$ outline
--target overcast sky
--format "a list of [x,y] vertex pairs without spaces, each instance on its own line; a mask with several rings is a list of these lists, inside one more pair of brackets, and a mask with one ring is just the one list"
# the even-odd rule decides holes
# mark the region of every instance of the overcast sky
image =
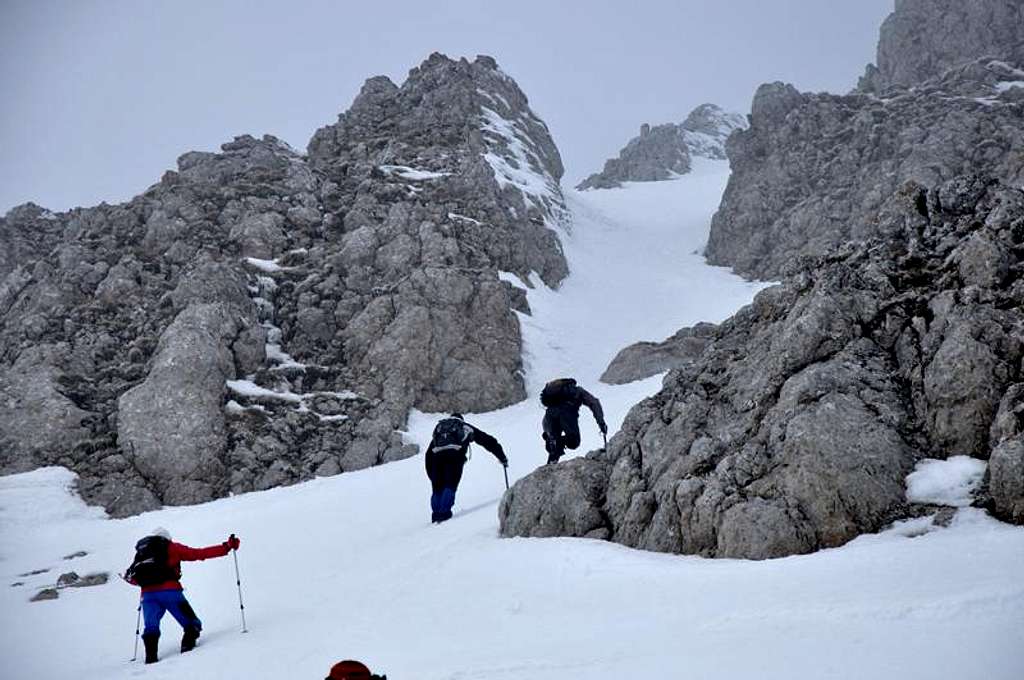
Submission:
[[52,209],[126,200],[153,184],[185,150],[214,150],[237,134],[274,134],[302,150],[317,127],[332,122],[346,109],[367,77],[384,73],[400,84],[409,70],[436,50],[452,56],[492,55],[526,92],[535,111],[548,123],[565,161],[568,183],[599,169],[646,122],[680,122],[693,107],[707,100],[746,114],[758,83],[785,80],[804,90],[848,91],[874,54],[879,23],[892,10],[893,0],[630,0],[578,2],[519,1],[231,2],[213,0],[162,2],[0,0],[0,213],[29,199]]

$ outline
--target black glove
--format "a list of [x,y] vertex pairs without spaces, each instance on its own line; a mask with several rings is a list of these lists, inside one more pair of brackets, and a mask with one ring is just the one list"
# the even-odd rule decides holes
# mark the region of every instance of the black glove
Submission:
[[499,448],[498,452],[497,457],[499,461],[504,467],[508,467],[508,459],[506,455],[503,450]]
[[602,421],[602,422],[598,423],[599,430],[603,433],[601,434],[607,434],[608,428],[606,423]]

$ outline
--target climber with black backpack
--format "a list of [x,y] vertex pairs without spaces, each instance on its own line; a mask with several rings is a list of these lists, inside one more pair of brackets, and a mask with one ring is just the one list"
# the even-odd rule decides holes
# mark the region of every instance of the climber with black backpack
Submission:
[[602,434],[606,435],[608,429],[604,419],[602,406],[596,397],[577,385],[574,378],[560,378],[549,382],[542,390],[540,398],[542,404],[546,409],[542,424],[543,430],[542,435],[548,455],[547,463],[557,463],[567,449],[577,449],[582,441],[578,421],[580,407],[585,404],[591,411]]
[[468,459],[469,447],[470,443],[477,443],[494,455],[504,467],[508,467],[508,460],[500,444],[494,437],[467,423],[461,414],[454,413],[438,422],[434,429],[431,441],[425,455],[426,470],[432,486],[431,504],[432,514],[432,522],[439,523],[451,519],[457,488],[461,479],[463,468]]
[[157,528],[136,543],[135,557],[123,576],[126,581],[141,588],[141,608],[144,621],[143,641],[145,648],[145,663],[155,663],[158,659],[158,643],[160,635],[160,621],[165,612],[169,612],[184,629],[180,651],[185,652],[194,649],[203,625],[184,595],[181,583],[181,562],[202,560],[225,556],[240,546],[240,540],[232,534],[224,543],[202,548],[194,548],[172,541],[169,532],[163,528]]

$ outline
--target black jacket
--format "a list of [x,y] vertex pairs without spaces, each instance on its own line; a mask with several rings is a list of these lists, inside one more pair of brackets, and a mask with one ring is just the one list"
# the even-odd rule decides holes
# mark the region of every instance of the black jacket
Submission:
[[575,384],[565,390],[565,394],[567,398],[558,406],[548,407],[549,411],[555,411],[569,409],[577,416],[580,408],[583,405],[587,406],[591,411],[598,425],[602,430],[606,429],[602,405],[596,397],[581,387]]
[[[463,446],[459,452],[465,457],[470,443],[477,443],[495,456],[502,463],[506,462],[507,458],[500,443],[492,436],[485,432],[465,422],[463,424],[468,432]],[[428,455],[435,453],[433,439],[425,452]]]

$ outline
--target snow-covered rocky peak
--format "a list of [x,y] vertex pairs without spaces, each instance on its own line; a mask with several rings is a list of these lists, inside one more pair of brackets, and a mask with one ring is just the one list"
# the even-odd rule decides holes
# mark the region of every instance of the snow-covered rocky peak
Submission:
[[502,71],[491,56],[479,56],[471,61],[434,53],[411,72],[399,87],[383,75],[367,80],[351,108],[340,116],[337,124],[320,129],[309,144],[310,159],[317,165],[328,168],[342,158],[347,166],[353,161],[384,167],[405,167],[405,177],[443,175],[451,178],[445,185],[491,184],[492,197],[507,221],[541,223],[551,228],[562,223],[566,214],[559,184],[563,171],[561,157],[544,122],[530,109],[528,99],[513,79]]
[[0,345],[14,349],[0,356],[0,432],[5,445],[0,473],[59,462],[78,472],[82,496],[121,516],[164,505],[194,503],[398,460],[417,452],[403,437],[409,410],[479,412],[493,410],[526,399],[519,313],[528,313],[524,291],[507,282],[537,279],[554,288],[569,272],[557,231],[566,212],[559,186],[562,162],[545,124],[531,111],[526,96],[489,56],[456,60],[433,53],[399,85],[384,77],[369,78],[347,112],[316,132],[304,155],[275,137],[238,136],[215,153],[191,152],[141,196],[121,205],[82,209],[55,216],[31,205],[0,218]]
[[682,124],[669,123],[653,126],[645,123],[641,126],[640,134],[629,141],[616,158],[609,159],[600,173],[593,174],[578,185],[579,189],[616,187],[627,181],[657,181],[673,179],[690,172],[692,156],[721,160],[726,159],[725,141],[734,130],[747,128],[746,118],[740,114],[727,112],[716,105],[707,103],[694,108]]
[[714,104],[706,103],[695,108],[681,125],[683,135],[691,155],[723,160],[727,158],[725,147],[725,141],[733,131],[748,128],[746,117],[742,114],[726,111]]

